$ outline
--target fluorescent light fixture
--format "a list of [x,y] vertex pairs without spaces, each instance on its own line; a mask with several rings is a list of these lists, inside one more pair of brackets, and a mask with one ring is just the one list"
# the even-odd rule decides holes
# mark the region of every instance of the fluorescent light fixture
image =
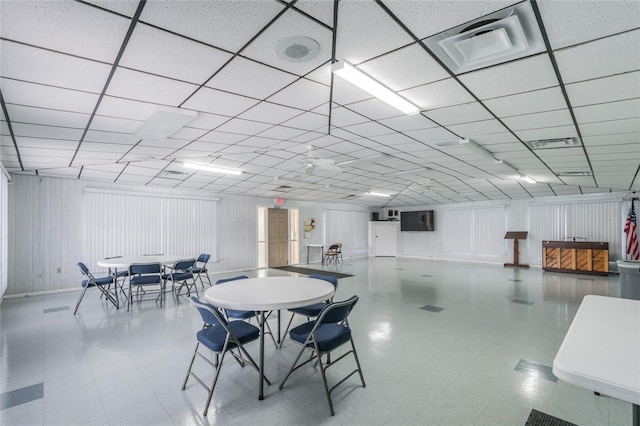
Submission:
[[183,163],[183,167],[193,169],[212,172],[225,174],[240,175],[242,174],[242,171],[238,170],[229,169],[214,167],[206,165],[199,164],[193,163]]
[[197,117],[198,112],[179,108],[159,107],[143,125],[134,133],[134,137],[138,139],[154,140],[159,141],[166,139],[188,123]]
[[391,194],[386,194],[375,192],[368,192],[366,195],[381,197],[389,197],[390,195]]
[[487,158],[494,159],[494,154],[478,144],[474,141],[467,138],[463,139],[460,139],[458,142],[459,145],[463,145],[467,146],[483,156]]
[[522,175],[520,175],[519,178],[524,181],[528,183],[534,184],[537,182],[534,179],[528,176]]
[[420,109],[380,83],[370,77],[347,62],[341,61],[336,61],[331,66],[332,72],[356,86],[376,97],[406,114],[418,114]]

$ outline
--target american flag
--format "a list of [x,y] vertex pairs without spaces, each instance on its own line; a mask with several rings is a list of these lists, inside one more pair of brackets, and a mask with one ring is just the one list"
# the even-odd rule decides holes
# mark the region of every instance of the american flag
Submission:
[[624,233],[626,234],[626,242],[627,244],[626,251],[629,256],[631,260],[640,260],[640,253],[638,244],[637,233],[637,218],[636,213],[634,209],[633,200],[632,202],[631,208],[629,211],[626,221],[624,229]]

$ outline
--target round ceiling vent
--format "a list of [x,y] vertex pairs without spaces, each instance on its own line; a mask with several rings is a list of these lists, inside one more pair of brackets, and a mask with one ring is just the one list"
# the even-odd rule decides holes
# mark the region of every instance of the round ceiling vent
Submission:
[[275,49],[275,53],[278,58],[291,62],[305,62],[314,59],[320,53],[320,45],[314,40],[310,38],[302,36],[295,36],[283,39],[278,42]]

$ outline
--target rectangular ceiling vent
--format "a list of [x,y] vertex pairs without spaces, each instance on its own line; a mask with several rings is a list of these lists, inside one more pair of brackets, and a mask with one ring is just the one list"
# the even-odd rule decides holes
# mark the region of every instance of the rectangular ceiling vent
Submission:
[[525,141],[525,144],[534,150],[541,149],[551,149],[562,148],[575,147],[580,146],[579,138],[553,138],[549,139],[545,139],[529,141]]
[[560,172],[556,173],[556,176],[561,177],[574,177],[593,176],[592,172],[588,171],[572,171],[570,172]]
[[428,38],[423,41],[441,61],[455,74],[459,74],[502,63],[539,53],[545,50],[544,42],[529,0],[521,3],[480,18]]
[[165,170],[160,173],[160,177],[174,179],[183,180],[191,174],[189,173],[180,171],[170,170]]

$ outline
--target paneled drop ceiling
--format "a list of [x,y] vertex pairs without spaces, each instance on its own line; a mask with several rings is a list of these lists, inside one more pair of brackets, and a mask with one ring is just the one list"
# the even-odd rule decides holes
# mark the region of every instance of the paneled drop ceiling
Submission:
[[[290,1],[0,1],[0,5],[1,73],[1,162],[10,173],[204,191],[213,193],[378,206],[409,206],[640,190],[640,1],[388,1],[304,0]],[[525,30],[543,37],[538,49],[506,62],[458,70],[437,56],[437,39],[473,27],[473,23],[511,15],[513,6],[529,6],[534,20]],[[345,60],[419,107],[422,113],[407,116],[330,72],[332,61]],[[196,111],[197,117],[164,139],[139,139],[138,130],[162,107]],[[276,45],[290,37],[311,37],[320,47],[317,57],[295,60],[276,55]],[[187,162],[243,171],[242,175],[225,175],[182,167]],[[534,184],[518,179],[519,174],[536,180]],[[370,196],[370,192],[389,194],[385,199]],[[307,170],[311,157],[316,166]]]

